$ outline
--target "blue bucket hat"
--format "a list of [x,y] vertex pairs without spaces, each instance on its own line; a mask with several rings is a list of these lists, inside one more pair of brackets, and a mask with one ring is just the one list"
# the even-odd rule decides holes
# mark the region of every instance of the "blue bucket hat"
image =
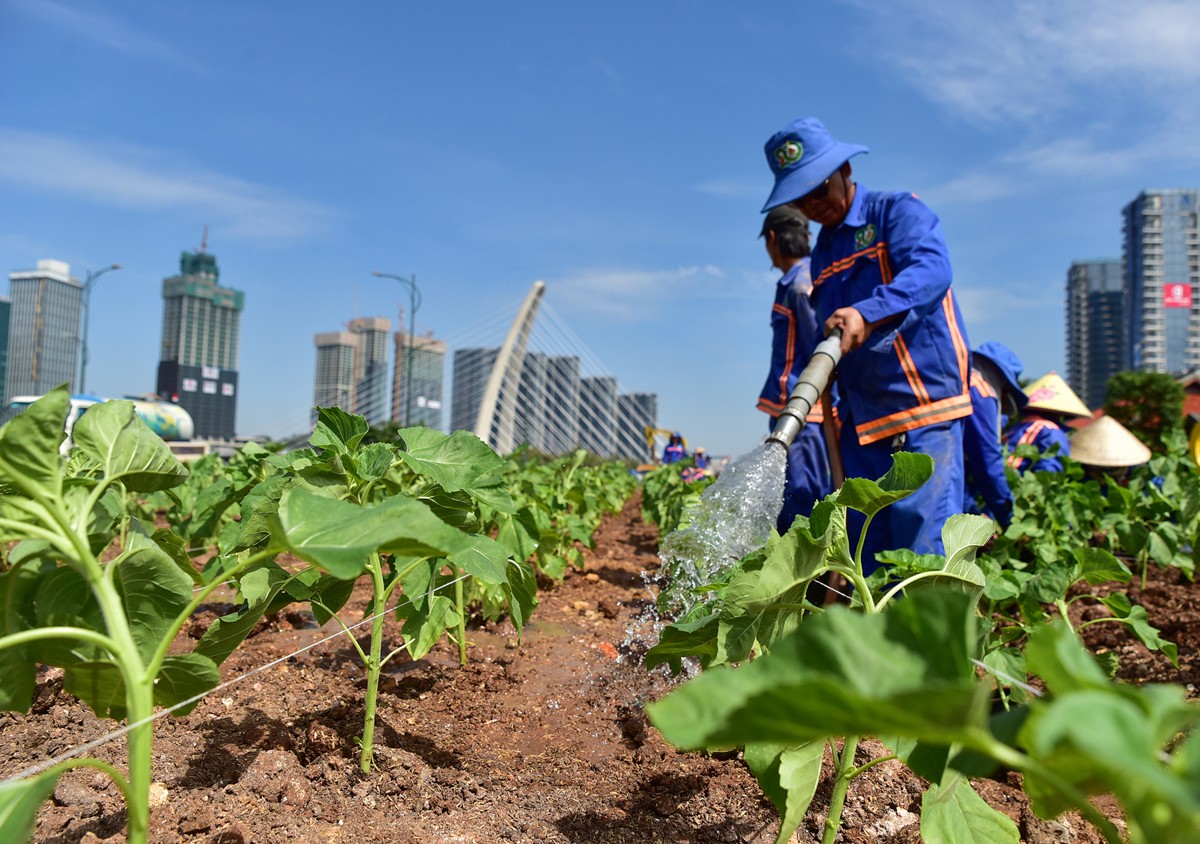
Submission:
[[996,341],[988,341],[983,343],[972,353],[977,357],[983,358],[992,364],[1005,381],[1007,389],[1015,401],[1019,410],[1024,408],[1028,399],[1018,382],[1018,378],[1023,369],[1023,365],[1019,357],[1008,347]]
[[764,148],[769,165],[775,177],[775,183],[771,194],[763,208],[763,212],[799,199],[819,186],[852,157],[870,151],[865,146],[841,143],[833,138],[820,120],[813,117],[805,117],[794,121],[769,139]]

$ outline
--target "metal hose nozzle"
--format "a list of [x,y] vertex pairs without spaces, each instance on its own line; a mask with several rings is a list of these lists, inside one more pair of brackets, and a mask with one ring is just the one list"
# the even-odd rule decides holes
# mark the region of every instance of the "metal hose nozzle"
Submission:
[[766,441],[777,443],[788,450],[806,423],[807,414],[819,401],[841,357],[841,329],[835,329],[816,347],[808,364],[800,374],[784,408],[779,414],[776,424]]

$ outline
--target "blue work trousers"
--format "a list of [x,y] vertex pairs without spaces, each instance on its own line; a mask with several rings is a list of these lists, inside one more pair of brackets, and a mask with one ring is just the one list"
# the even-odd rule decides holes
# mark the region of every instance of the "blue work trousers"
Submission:
[[[883,476],[892,467],[892,454],[898,450],[930,455],[934,460],[933,476],[923,486],[911,495],[885,508],[874,517],[864,544],[863,563],[864,572],[869,575],[879,566],[874,557],[878,551],[908,548],[919,554],[943,554],[942,527],[950,516],[963,511],[965,487],[963,456],[963,419],[958,419],[914,429],[899,436],[862,446],[858,443],[851,420],[844,420],[841,437],[842,457],[846,478],[860,477],[874,480]],[[856,547],[864,522],[863,514],[851,510],[847,517],[852,552]]]

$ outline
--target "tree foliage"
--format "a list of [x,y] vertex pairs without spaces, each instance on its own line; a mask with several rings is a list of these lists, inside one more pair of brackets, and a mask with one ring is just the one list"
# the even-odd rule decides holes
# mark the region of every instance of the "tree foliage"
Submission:
[[1117,373],[1108,380],[1105,413],[1124,425],[1152,450],[1163,452],[1169,439],[1182,431],[1184,390],[1173,377],[1165,373],[1128,371]]

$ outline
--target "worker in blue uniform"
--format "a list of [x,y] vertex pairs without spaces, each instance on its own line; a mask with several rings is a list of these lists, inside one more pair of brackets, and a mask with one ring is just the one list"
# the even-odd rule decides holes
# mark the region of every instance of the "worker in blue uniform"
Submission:
[[1091,418],[1091,412],[1056,372],[1050,372],[1027,386],[1028,400],[1021,418],[1006,434],[1005,441],[1011,453],[1020,445],[1034,445],[1042,455],[1036,459],[1009,454],[1008,465],[1017,471],[1062,472],[1064,468],[1062,458],[1070,455],[1070,442],[1067,431],[1067,420],[1072,417]]
[[684,459],[687,455],[682,436],[679,432],[673,432],[670,436],[667,444],[664,448],[662,459],[663,464],[670,464],[678,462]]
[[[757,408],[770,415],[769,429],[773,430],[778,417],[821,335],[810,299],[810,237],[807,218],[797,209],[785,205],[771,209],[764,219],[760,233],[772,265],[783,273],[776,285],[771,315],[772,342],[770,370],[757,403]],[[823,421],[822,407],[818,404],[807,414],[806,423],[793,442],[788,453],[783,506],[776,527],[781,534],[787,531],[797,515],[809,516],[815,503],[832,491],[828,454],[821,425]]]
[[998,342],[987,341],[973,352],[970,379],[972,414],[965,419],[963,437],[966,483],[966,498],[964,505],[966,512],[987,514],[1005,528],[1011,520],[1013,497],[1007,480],[1002,442],[1002,430],[1007,419],[1015,417],[1025,406],[1027,399],[1018,382],[1022,367],[1021,361],[1012,350]]
[[[812,117],[796,120],[767,140],[764,150],[776,181],[764,210],[791,203],[821,227],[812,256],[813,304],[826,332],[841,329],[843,358],[837,370],[841,457],[847,477],[877,478],[889,471],[895,451],[929,454],[936,462],[932,478],[914,494],[888,507],[875,518],[864,543],[864,569],[875,570],[874,552],[905,547],[919,553],[943,553],[941,531],[947,517],[962,511],[964,492],[962,445],[963,419],[972,413],[968,386],[970,350],[961,314],[951,287],[951,266],[938,217],[911,193],[868,191],[852,182],[850,159],[868,148],[836,141],[820,121]],[[853,534],[861,530],[861,518],[849,524]]]

